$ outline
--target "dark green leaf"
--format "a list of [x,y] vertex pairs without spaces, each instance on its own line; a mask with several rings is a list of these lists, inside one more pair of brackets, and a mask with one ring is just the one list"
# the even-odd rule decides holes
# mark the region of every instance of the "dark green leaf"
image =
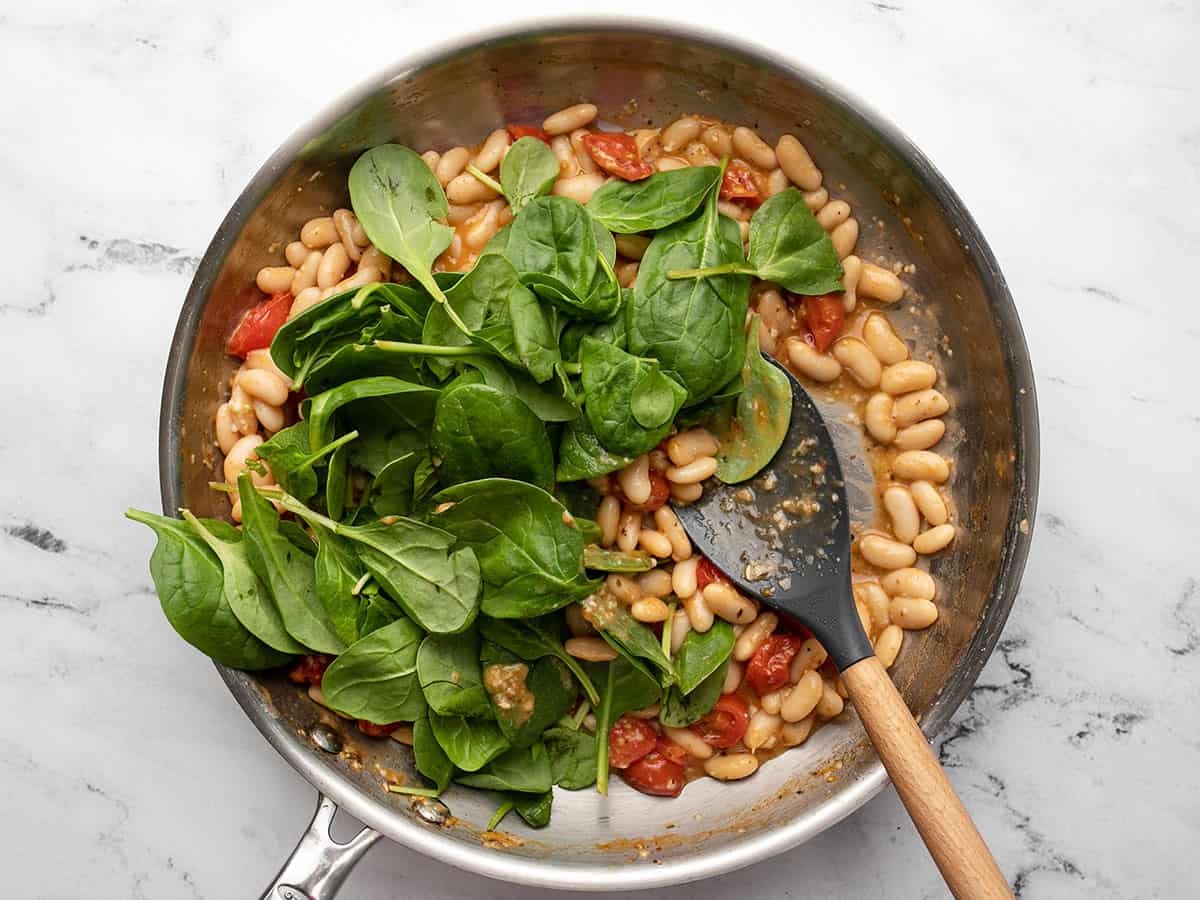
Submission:
[[656,560],[644,551],[635,551],[628,553],[618,550],[604,549],[592,543],[584,547],[583,563],[586,569],[606,572],[635,573],[647,571],[656,567]]
[[615,178],[595,192],[587,204],[588,213],[610,231],[625,234],[662,229],[692,215],[721,179],[721,170],[715,166],[693,166],[676,170],[660,172],[640,181],[628,182]]
[[663,673],[664,684],[674,683],[677,679],[675,670],[669,657],[663,652],[661,643],[652,631],[634,618],[623,604],[607,590],[602,589],[582,600],[580,604],[584,616],[601,634],[609,644],[622,653],[648,661]]
[[433,782],[439,795],[447,788],[454,774],[454,766],[435,737],[428,717],[422,717],[413,722],[413,745],[416,768],[424,777]]
[[549,790],[540,794],[527,794],[513,795],[513,808],[530,827],[537,828],[545,827],[550,823],[553,798],[553,792]]
[[433,733],[449,760],[458,768],[466,772],[478,771],[509,748],[509,744],[501,732],[497,723],[491,720],[456,716],[441,716],[431,711],[429,718]]
[[595,784],[597,775],[596,741],[593,735],[582,731],[563,727],[555,727],[546,730],[542,736],[550,758],[551,774],[555,784],[569,790],[579,790]]
[[423,633],[411,620],[400,618],[353,643],[328,666],[322,680],[322,689],[327,706],[345,715],[379,724],[416,720],[425,714],[426,704],[416,673],[416,656]]
[[306,419],[308,424],[310,448],[314,453],[329,444],[333,437],[333,416],[340,409],[348,405],[362,406],[368,420],[387,416],[390,425],[400,423],[409,428],[425,426],[430,421],[439,390],[385,376],[379,376],[351,381],[328,390],[306,401]]
[[550,489],[554,484],[554,462],[553,451],[543,422],[517,397],[482,384],[463,384],[443,391],[436,408],[431,439],[434,452],[441,460],[439,475],[444,484],[451,485],[493,476],[509,477]]
[[556,657],[571,671],[593,703],[597,701],[598,695],[588,676],[577,660],[566,653],[561,637],[562,621],[558,616],[549,615],[521,620],[517,619],[498,619],[482,614],[478,620],[478,627],[484,639],[527,661],[535,661],[547,656]]
[[585,411],[594,432],[602,445],[613,453],[636,457],[654,448],[667,434],[675,414],[687,398],[687,390],[661,372],[658,361],[634,356],[616,347],[586,336],[581,344],[582,381],[586,397]]
[[417,668],[419,680],[430,708],[442,715],[487,716],[491,713],[488,696],[483,686],[479,654],[480,643],[478,634],[473,630],[457,635],[429,635],[422,641],[417,658]]
[[684,694],[690,693],[729,658],[735,641],[735,637],[732,626],[726,621],[718,619],[707,632],[689,631],[685,638],[675,659],[674,666],[679,679],[679,687]]
[[320,525],[313,525],[320,540],[314,566],[316,592],[330,623],[338,635],[347,645],[400,617],[400,610],[384,597],[358,589],[365,571],[355,554],[351,543]]
[[595,741],[597,773],[596,784],[599,793],[607,795],[609,767],[609,733],[612,725],[619,716],[632,710],[640,709],[658,701],[663,693],[658,681],[639,664],[622,656],[610,663],[589,666],[589,673],[600,690],[600,701],[595,710],[596,724]]
[[843,270],[828,234],[805,203],[802,193],[794,188],[789,188],[768,199],[751,217],[749,239],[749,263],[758,278],[776,283],[796,294],[815,295],[842,291]]
[[539,794],[549,791],[553,785],[549,757],[541,741],[526,747],[509,749],[475,772],[461,775],[457,778],[458,783],[477,788]]
[[585,415],[567,423],[559,448],[559,461],[555,477],[560,481],[576,481],[600,476],[620,469],[633,461],[634,457],[611,453],[601,444]]
[[557,721],[575,702],[577,691],[569,671],[556,656],[546,656],[530,664],[497,645],[485,641],[482,652],[483,681],[500,729],[513,747],[523,747],[532,744],[545,729]]
[[559,161],[551,149],[542,141],[533,137],[521,137],[510,147],[500,166],[500,183],[514,215],[518,214],[529,201],[549,193],[559,174]]
[[[597,245],[591,217],[578,201],[564,197],[552,196],[532,199],[510,226],[505,255],[522,278],[536,274],[539,278],[531,285],[539,295],[546,286],[555,286],[579,298],[586,297],[591,289],[597,265]],[[553,303],[562,298],[548,297]]]
[[678,686],[672,686],[664,695],[659,715],[660,721],[668,727],[681,728],[696,722],[713,709],[722,692],[729,663],[728,657],[708,676],[688,694],[684,695]]

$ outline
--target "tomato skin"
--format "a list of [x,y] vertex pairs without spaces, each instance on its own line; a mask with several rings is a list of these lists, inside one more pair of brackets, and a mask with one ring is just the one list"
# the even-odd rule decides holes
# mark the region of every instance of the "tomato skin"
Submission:
[[654,750],[658,735],[647,722],[628,715],[623,715],[613,723],[609,735],[609,746],[610,766],[622,770],[641,759]]
[[739,162],[733,161],[727,167],[724,175],[719,193],[721,199],[731,200],[742,199],[751,201],[755,205],[761,203],[762,197],[754,178],[752,170],[747,166]]
[[657,740],[654,752],[681,766],[686,764],[691,757],[691,755],[684,747],[665,737],[659,736]]
[[778,689],[788,682],[790,664],[798,652],[802,641],[796,635],[773,635],[765,640],[748,662],[745,677],[758,694],[762,696]]
[[717,567],[706,557],[701,557],[696,569],[697,589],[701,591],[709,584],[716,582],[723,582],[727,580]]
[[636,504],[630,502],[618,488],[623,503],[628,509],[643,512],[652,512],[665,505],[670,495],[669,483],[664,474],[652,468],[648,472],[651,484],[651,495],[644,503]]
[[627,181],[635,181],[647,178],[654,172],[653,166],[642,159],[636,141],[632,136],[621,133],[593,133],[583,136],[582,143],[598,166],[607,172]]
[[272,296],[246,312],[239,323],[228,343],[227,350],[232,355],[246,358],[251,351],[268,347],[279,328],[286,322],[293,300],[291,292],[283,292]]
[[749,724],[749,710],[745,701],[735,693],[721,694],[712,711],[690,726],[691,730],[712,747],[716,749],[724,749],[732,746],[741,740]]
[[827,294],[818,296],[805,296],[804,301],[804,319],[812,339],[812,343],[819,352],[824,352],[841,332],[844,321],[844,304],[840,294]]
[[299,660],[288,670],[288,678],[296,684],[320,685],[325,670],[333,660],[333,656],[322,654],[312,654],[305,656]]
[[549,136],[541,127],[517,124],[507,124],[506,129],[511,139],[514,143],[522,137],[533,137],[545,143],[549,144]]
[[360,731],[366,735],[372,737],[381,738],[390,736],[402,723],[398,722],[382,725],[359,719],[356,724]]
[[673,798],[679,796],[686,782],[683,766],[655,750],[628,767],[622,774],[625,781],[636,790],[646,794]]

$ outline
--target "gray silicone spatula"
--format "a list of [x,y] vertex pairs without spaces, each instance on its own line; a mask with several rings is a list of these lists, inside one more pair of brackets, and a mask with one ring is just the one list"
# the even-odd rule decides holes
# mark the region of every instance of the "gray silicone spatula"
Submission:
[[953,894],[960,898],[1012,897],[1004,877],[862,629],[851,591],[849,508],[842,471],[830,433],[818,409],[803,387],[787,372],[792,385],[792,415],[787,437],[766,471],[774,475],[772,490],[753,489],[710,482],[699,502],[675,509],[693,544],[745,594],[800,621],[812,631],[839,670],[846,689],[909,814]]

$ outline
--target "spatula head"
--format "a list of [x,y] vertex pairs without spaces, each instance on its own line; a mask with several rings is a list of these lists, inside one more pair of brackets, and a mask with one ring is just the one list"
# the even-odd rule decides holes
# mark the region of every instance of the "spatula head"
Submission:
[[796,618],[811,629],[840,669],[874,653],[862,629],[853,600],[850,575],[850,516],[847,490],[835,445],[820,411],[803,386],[783,366],[772,360],[788,377],[792,387],[791,421],[785,440],[772,461],[757,477],[740,484],[707,483],[700,501],[675,509],[693,544],[742,591]]

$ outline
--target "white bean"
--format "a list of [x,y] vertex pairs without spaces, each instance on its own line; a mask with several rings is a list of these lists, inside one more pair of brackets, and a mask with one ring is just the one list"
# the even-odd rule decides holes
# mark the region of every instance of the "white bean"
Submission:
[[688,598],[697,592],[697,566],[700,559],[693,557],[678,563],[674,567],[671,574],[672,578],[672,590],[677,597]]
[[714,582],[705,586],[702,592],[705,601],[714,614],[734,624],[747,624],[754,619],[756,611],[754,603],[736,592],[731,586],[723,582]]
[[804,375],[818,382],[830,382],[835,380],[842,374],[842,364],[832,356],[820,353],[803,339],[798,337],[789,337],[786,343],[788,358],[792,365]]
[[583,613],[582,609],[576,602],[566,607],[564,617],[570,633],[575,637],[593,636],[597,634],[596,630],[586,618]]
[[786,686],[761,696],[759,699],[762,709],[773,715],[778,715],[781,707],[783,698],[788,689]]
[[704,763],[705,772],[715,779],[724,781],[737,780],[748,777],[756,771],[759,765],[757,758],[753,755],[748,753],[717,755]]
[[350,266],[350,259],[344,247],[339,243],[330,246],[323,254],[317,272],[317,285],[323,289],[329,288],[339,283],[345,276]]
[[905,360],[887,366],[882,372],[880,382],[881,389],[894,396],[920,391],[933,387],[937,380],[937,370],[927,362],[915,360]]
[[746,628],[736,640],[732,655],[735,660],[745,662],[749,660],[778,626],[778,616],[774,612],[766,611],[757,616]]
[[589,103],[581,103],[563,109],[547,117],[544,121],[542,127],[547,134],[552,136],[561,134],[565,134],[587,125],[595,119],[598,113],[598,109],[596,105]]
[[639,535],[639,546],[658,559],[665,559],[670,557],[672,552],[672,546],[667,537],[657,530],[643,528]]
[[863,417],[864,424],[870,436],[881,444],[888,444],[896,438],[897,428],[893,418],[893,398],[888,394],[881,392],[876,392],[866,401]]
[[860,227],[856,218],[850,218],[835,227],[830,233],[830,239],[836,254],[841,261],[853,254],[856,246],[860,231]]
[[495,199],[497,195],[493,188],[478,179],[469,173],[463,173],[452,179],[446,186],[446,195],[449,202],[457,204],[467,204],[485,202]]
[[829,201],[817,214],[815,218],[825,231],[830,231],[851,217],[851,208],[849,204],[842,200]]
[[442,155],[434,150],[428,150],[420,154],[421,157],[431,171],[436,175],[436,169]]
[[602,186],[605,180],[605,176],[599,173],[586,173],[570,177],[560,177],[555,183],[551,193],[557,196],[563,196],[577,201],[582,204],[586,204],[594,193]]
[[228,403],[222,403],[218,408],[215,418],[215,434],[218,446],[223,454],[228,454],[239,438],[239,434],[233,419]]
[[302,241],[296,240],[288,244],[285,249],[285,257],[289,265],[295,268],[299,268],[305,260],[310,252],[308,247],[305,246]]
[[837,691],[835,685],[828,681],[824,681],[822,695],[814,711],[819,718],[826,719],[832,718],[840,714],[844,708],[844,701]]
[[808,717],[816,707],[821,698],[824,687],[824,682],[820,674],[814,670],[808,670],[800,678],[783,699],[780,710],[781,717],[787,722],[797,722]]
[[766,176],[763,193],[767,199],[785,190],[792,185],[783,170],[779,168],[774,168]]
[[859,257],[851,254],[842,259],[842,264],[844,272],[843,279],[843,306],[846,313],[853,312],[857,305],[857,296],[856,292],[858,279],[861,269],[861,261]]
[[731,134],[726,127],[719,125],[712,125],[705,129],[701,136],[701,140],[708,149],[718,158],[733,155],[733,144]]
[[722,687],[722,693],[731,693],[737,690],[741,684],[745,673],[745,664],[730,659],[727,669],[725,680]]
[[653,164],[657,171],[673,171],[689,167],[688,161],[672,156],[663,156],[655,160]]
[[289,291],[297,271],[290,266],[276,266],[274,267],[265,267],[259,270],[256,277],[256,284],[260,291],[267,294],[277,294]]
[[366,284],[380,282],[382,273],[376,268],[360,264],[354,274],[338,283],[331,288],[326,288],[325,292],[329,295],[346,291],[354,287],[358,287]]
[[674,153],[699,137],[703,126],[699,119],[693,116],[685,116],[668,125],[662,132],[660,141],[663,150],[669,153]]
[[680,608],[676,610],[671,622],[671,648],[673,656],[678,654],[683,642],[691,631],[690,620],[685,609]]
[[930,388],[905,395],[896,399],[894,407],[894,416],[898,427],[904,428],[924,420],[941,416],[949,410],[949,403],[946,397],[935,389]]
[[901,299],[904,294],[905,287],[902,281],[892,272],[871,263],[864,262],[861,268],[858,286],[858,293],[861,298],[877,300],[886,303],[893,303]]
[[936,584],[931,575],[923,570],[915,568],[902,568],[888,573],[881,578],[881,586],[890,596],[906,596],[922,599],[933,600],[936,593]]
[[909,352],[907,345],[895,332],[888,318],[883,314],[877,311],[869,314],[863,323],[862,334],[865,341],[882,363],[889,366],[900,363],[908,358]]
[[296,295],[289,310],[288,319],[294,318],[313,306],[317,305],[323,299],[322,290],[314,285],[314,286],[307,288]]
[[783,722],[779,715],[770,713],[763,709],[759,709],[752,715],[742,740],[747,749],[754,751],[772,746],[777,742]]
[[785,723],[781,731],[781,743],[786,747],[793,747],[804,743],[811,733],[815,722],[815,716],[810,716],[800,721],[793,723]]
[[870,618],[871,627],[867,631],[877,633],[888,626],[890,621],[888,612],[889,596],[879,583],[874,581],[863,581],[854,583],[854,594],[867,610]]
[[510,145],[511,140],[506,129],[501,128],[493,131],[488,137],[476,155],[473,163],[478,169],[486,174],[494,171],[500,164]]
[[672,466],[665,474],[668,481],[678,484],[693,484],[702,482],[714,474],[717,467],[716,457],[706,456],[696,459],[684,466]]
[[253,404],[256,417],[265,431],[273,433],[282,430],[286,422],[284,410],[280,407],[270,405],[260,400],[254,399]]
[[778,164],[775,151],[753,130],[745,126],[738,126],[733,130],[732,141],[734,150],[742,159],[764,170],[770,170],[776,168]]
[[633,618],[640,622],[647,623],[664,622],[670,615],[669,609],[662,599],[655,597],[646,597],[632,604],[630,611]]
[[951,543],[956,536],[956,528],[950,524],[942,524],[933,527],[920,534],[913,542],[914,549],[920,554],[929,555],[939,552]]
[[246,370],[261,369],[270,372],[290,389],[292,381],[276,366],[268,348],[261,348],[249,352],[242,367]]
[[447,151],[441,155],[435,169],[435,175],[444,188],[450,181],[462,174],[471,156],[470,151],[465,147],[460,146]]
[[692,630],[701,633],[705,633],[710,630],[714,622],[714,615],[701,591],[695,591],[693,594],[681,597],[684,608],[688,615]]
[[609,495],[602,498],[597,515],[597,522],[601,530],[601,547],[610,547],[616,542],[620,520],[620,501],[614,496]]
[[706,144],[702,142],[692,142],[684,150],[684,157],[691,166],[700,166],[717,165],[720,159],[716,157]]
[[950,471],[948,462],[942,456],[927,450],[910,450],[899,453],[892,461],[891,468],[894,476],[910,481],[923,480],[941,484],[949,478]]
[[243,368],[238,374],[237,383],[251,397],[260,399],[272,406],[280,406],[286,402],[289,393],[287,384],[272,372],[265,369],[249,369]]
[[847,336],[836,340],[831,349],[832,354],[858,384],[865,388],[873,388],[878,385],[882,369],[880,363],[866,343],[857,337]]
[[478,203],[462,205],[452,203],[448,205],[448,212],[446,218],[447,224],[454,226],[463,224],[477,216],[484,207],[483,203]]
[[359,268],[373,267],[379,271],[384,280],[390,279],[392,270],[393,260],[382,251],[372,245],[363,251],[359,264]]
[[926,450],[934,446],[941,441],[945,433],[946,427],[944,421],[940,419],[928,419],[898,431],[893,442],[896,447],[901,450]]
[[906,630],[921,630],[928,627],[934,623],[938,616],[938,608],[932,601],[912,597],[899,596],[893,597],[889,605],[889,613],[892,623]]
[[617,545],[620,550],[627,553],[632,552],[638,545],[641,529],[641,513],[633,510],[624,510],[621,515],[617,539]]
[[898,625],[888,625],[875,640],[874,645],[875,654],[886,669],[891,668],[899,653],[903,639],[903,631]]
[[573,637],[564,641],[564,648],[569,655],[582,660],[594,662],[602,662],[611,661],[617,658],[617,653],[602,637],[586,636],[582,637]]
[[677,466],[684,466],[703,456],[715,456],[719,448],[719,444],[715,437],[704,428],[693,428],[672,436],[667,442],[667,452],[672,463]]
[[919,533],[920,527],[920,516],[915,503],[907,488],[902,485],[894,484],[883,490],[882,503],[891,520],[893,533],[897,540],[911,545]]
[[876,533],[869,533],[861,536],[858,541],[860,551],[867,562],[879,568],[888,569],[897,569],[912,565],[916,559],[916,553],[912,547]]
[[918,508],[928,523],[933,526],[942,525],[948,521],[948,512],[946,504],[936,487],[927,481],[914,481],[909,487]]
[[810,637],[803,641],[797,654],[794,658],[789,669],[789,681],[796,684],[805,672],[818,669],[827,659],[827,652],[817,639]]
[[351,261],[357,262],[361,256],[361,248],[355,240],[356,233],[361,234],[361,226],[353,212],[347,209],[337,209],[332,215],[342,246]]
[[643,598],[643,594],[636,581],[628,575],[616,573],[611,573],[605,580],[605,589],[627,606]]
[[654,517],[657,528],[667,538],[671,545],[671,558],[677,563],[687,560],[692,556],[693,548],[687,534],[674,511],[668,505],[664,505],[654,512]]
[[463,242],[469,248],[476,251],[481,249],[487,244],[500,228],[499,221],[500,210],[504,202],[501,198],[482,206],[479,212],[464,223],[462,233]]
[[229,411],[235,426],[242,435],[252,435],[257,432],[258,424],[253,408],[252,398],[235,381],[228,404]]
[[701,483],[693,484],[670,484],[671,497],[676,504],[685,504],[694,502],[702,496],[703,490]]
[[652,488],[649,473],[649,459],[647,455],[643,455],[619,471],[617,478],[622,491],[630,502],[638,505],[646,503],[650,499]]
[[300,234],[301,241],[310,249],[323,249],[338,241],[339,237],[333,219],[329,217],[319,217],[308,221],[302,228]]
[[649,238],[642,235],[627,235],[619,234],[614,236],[618,254],[627,258],[635,260],[641,260],[650,243]]
[[805,204],[811,211],[815,213],[822,209],[829,199],[828,190],[822,187],[810,192],[804,192],[802,196]]
[[301,292],[316,285],[318,273],[323,256],[321,251],[309,251],[305,247],[307,255],[295,272],[290,288],[294,298],[299,296]]
[[689,728],[677,728],[664,726],[663,732],[666,737],[684,749],[692,756],[701,761],[709,759],[715,754],[713,748]]
[[816,166],[809,153],[802,143],[792,135],[786,133],[779,140],[776,146],[776,154],[780,166],[788,176],[802,191],[811,192],[821,188],[822,174]]
[[[223,473],[225,482],[232,485],[236,485],[239,474],[247,468],[247,461],[252,458],[256,458],[255,451],[257,447],[263,443],[263,438],[255,433],[240,438],[226,455],[223,464]],[[255,474],[256,478],[264,478]]]

